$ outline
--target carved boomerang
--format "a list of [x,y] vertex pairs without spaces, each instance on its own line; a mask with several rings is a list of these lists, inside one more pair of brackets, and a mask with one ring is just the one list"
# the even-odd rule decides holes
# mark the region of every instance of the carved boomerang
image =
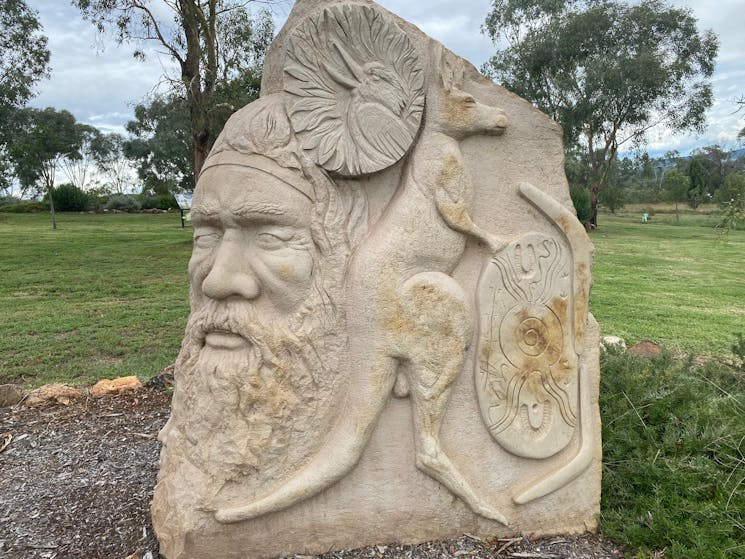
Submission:
[[[584,349],[584,335],[589,303],[590,273],[593,249],[584,228],[573,213],[549,195],[528,183],[520,183],[519,188],[520,194],[552,221],[563,234],[572,250],[572,255],[574,267],[572,321],[574,328],[574,350],[579,357]],[[524,504],[556,491],[575,479],[588,468],[594,458],[594,447],[591,436],[593,429],[591,402],[591,388],[588,382],[583,382],[583,372],[581,364],[579,370],[580,428],[581,443],[578,452],[569,462],[522,493],[512,498],[516,504]]]

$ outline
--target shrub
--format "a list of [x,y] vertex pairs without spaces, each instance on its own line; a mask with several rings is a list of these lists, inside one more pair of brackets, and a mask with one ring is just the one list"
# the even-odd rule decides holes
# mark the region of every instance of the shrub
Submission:
[[710,360],[702,364],[692,358],[674,359],[667,353],[655,358],[636,357],[616,351],[607,351],[601,357],[601,400],[603,451],[602,531],[606,536],[634,550],[634,557],[657,557],[663,548],[668,559],[743,557],[734,550],[742,549],[745,520],[745,499],[743,461],[745,422],[745,378],[741,372],[721,361]]
[[624,192],[619,187],[609,185],[600,192],[600,201],[613,215],[618,210],[623,208],[625,203],[625,199]]
[[578,217],[579,221],[585,225],[590,222],[592,215],[592,210],[590,200],[590,194],[587,189],[580,187],[573,187],[570,188],[570,195]]
[[153,196],[147,195],[141,195],[139,198],[142,209],[155,209],[166,210],[174,208],[178,208],[175,198],[170,194],[165,194],[163,195],[157,195]]
[[104,207],[109,210],[130,211],[137,211],[141,209],[141,204],[135,195],[116,194],[109,197],[109,198]]
[[16,197],[12,196],[0,196],[0,207],[14,205],[22,203],[22,200]]
[[66,212],[83,211],[87,210],[90,202],[89,197],[84,191],[72,184],[62,184],[53,191],[53,198],[56,211]]
[[715,199],[720,205],[720,207],[725,208],[730,204],[739,199],[745,199],[745,174],[731,173],[725,177],[722,186],[716,191]]
[[0,208],[0,212],[9,213],[36,213],[49,211],[50,209],[48,202],[31,201],[29,202],[24,202],[2,206]]

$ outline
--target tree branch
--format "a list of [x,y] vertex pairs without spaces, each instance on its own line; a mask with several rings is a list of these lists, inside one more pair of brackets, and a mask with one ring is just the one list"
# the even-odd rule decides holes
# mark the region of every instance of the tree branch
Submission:
[[132,3],[132,7],[145,13],[151,24],[156,34],[158,40],[171,54],[179,63],[183,64],[184,61],[180,54],[165,38],[160,29],[160,27],[152,11],[146,6],[135,0]]

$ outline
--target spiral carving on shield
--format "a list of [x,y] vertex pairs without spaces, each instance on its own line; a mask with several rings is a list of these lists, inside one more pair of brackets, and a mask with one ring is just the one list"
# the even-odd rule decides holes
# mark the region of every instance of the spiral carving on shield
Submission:
[[382,170],[398,162],[412,145],[421,123],[424,106],[424,74],[416,52],[408,37],[390,18],[372,7],[346,4],[327,8],[308,18],[295,29],[290,37],[284,74],[284,90],[287,95],[288,114],[302,147],[312,160],[328,171],[344,176],[358,176]]
[[578,370],[571,329],[572,296],[571,255],[556,239],[532,232],[512,243],[490,261],[483,271],[478,290],[478,306],[480,315],[479,348],[476,370],[476,384],[482,416],[491,434],[500,445],[515,455],[531,458],[546,458],[566,447],[572,438],[577,422],[577,400]]

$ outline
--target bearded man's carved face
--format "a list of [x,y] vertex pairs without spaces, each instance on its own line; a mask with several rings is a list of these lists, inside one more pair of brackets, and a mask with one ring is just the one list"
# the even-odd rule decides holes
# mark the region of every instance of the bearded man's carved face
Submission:
[[[265,324],[284,323],[308,298],[313,279],[313,268],[317,255],[310,229],[312,202],[304,195],[278,179],[260,170],[232,165],[221,165],[206,169],[202,179],[207,186],[197,193],[192,214],[194,229],[194,248],[189,267],[190,279],[197,299],[218,303],[243,302],[251,305]],[[225,351],[246,345],[240,333],[212,325],[212,330],[206,332],[206,345],[212,351]]]
[[[313,238],[313,223],[322,220],[316,204],[304,193],[265,171],[234,164],[207,167],[200,179],[193,202],[194,247],[189,266],[192,311],[178,365],[178,383],[183,383],[174,397],[174,421],[163,438],[166,444],[185,444],[191,448],[192,464],[207,474],[212,485],[206,493],[208,498],[219,496],[220,503],[230,502],[231,486],[240,483],[242,491],[258,485],[275,471],[292,471],[320,442],[327,425],[321,424],[328,408],[338,396],[344,379],[338,368],[345,344],[340,316],[328,314],[341,287],[344,267],[324,270],[326,258]],[[318,431],[318,440],[308,436],[308,427]]]

